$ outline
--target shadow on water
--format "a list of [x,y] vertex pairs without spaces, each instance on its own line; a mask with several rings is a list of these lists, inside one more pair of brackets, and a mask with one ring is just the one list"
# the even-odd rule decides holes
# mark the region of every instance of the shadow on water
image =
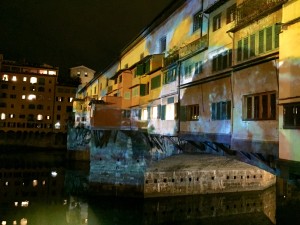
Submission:
[[66,163],[64,155],[32,152],[27,154],[21,153],[14,154],[6,153],[0,155],[0,224],[37,225],[63,225],[67,224],[76,225],[88,224],[93,225],[151,225],[158,224],[165,225],[170,224],[174,225],[213,224],[245,224],[265,225],[274,224],[298,224],[300,217],[300,181],[296,172],[288,178],[278,176],[276,185],[265,190],[252,192],[242,192],[189,196],[154,198],[141,199],[104,197],[96,196],[89,192],[89,165],[83,164],[74,164]]

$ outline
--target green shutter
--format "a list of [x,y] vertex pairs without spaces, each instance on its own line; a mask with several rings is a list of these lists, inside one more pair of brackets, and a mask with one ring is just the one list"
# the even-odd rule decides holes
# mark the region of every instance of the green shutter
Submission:
[[255,52],[255,34],[252,34],[250,37],[250,57],[252,57],[256,55]]
[[138,119],[141,120],[142,110],[140,109],[138,109]]
[[146,94],[146,85],[145,84],[141,84],[140,87],[140,96],[145,96]]
[[272,28],[274,27],[269,27],[267,28],[266,29],[266,51],[268,51],[272,50],[273,38],[273,30]]
[[157,113],[158,111],[157,119],[160,119],[161,117],[161,105],[157,105]]
[[274,44],[274,48],[278,48],[279,46],[279,36],[281,29],[280,25],[275,25],[275,31]]
[[227,120],[231,119],[231,101],[227,101],[227,106],[226,104],[227,107],[227,109],[226,112],[227,110],[226,115],[226,119],[229,119]]
[[264,52],[264,31],[266,30],[260,30],[259,33],[259,52],[260,54]]
[[240,40],[238,41],[237,56],[237,61],[241,61],[242,59],[242,40]]
[[161,108],[161,120],[165,120],[166,109],[166,105],[162,105]]
[[144,65],[142,64],[138,64],[140,65],[137,65],[136,75],[143,75],[144,73]]
[[182,121],[186,121],[186,106],[181,106],[180,109],[180,120]]
[[145,61],[145,73],[151,72],[150,71],[150,61],[149,59],[146,63]]
[[216,103],[212,103],[211,108],[211,116],[212,120],[216,120]]

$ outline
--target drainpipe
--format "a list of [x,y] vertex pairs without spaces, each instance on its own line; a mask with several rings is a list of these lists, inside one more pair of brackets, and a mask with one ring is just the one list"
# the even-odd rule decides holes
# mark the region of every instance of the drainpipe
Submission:
[[[235,108],[234,105],[234,95],[233,91],[234,93],[233,80],[233,70],[231,70],[230,82],[231,92],[231,97],[232,101],[231,106],[231,132],[230,130],[231,134],[231,139],[232,141],[233,129],[233,118],[234,120],[233,113],[233,109]],[[226,32],[232,40],[232,64],[236,63],[234,61],[235,57],[234,44],[234,35],[231,35],[230,32],[226,31],[228,32]]]

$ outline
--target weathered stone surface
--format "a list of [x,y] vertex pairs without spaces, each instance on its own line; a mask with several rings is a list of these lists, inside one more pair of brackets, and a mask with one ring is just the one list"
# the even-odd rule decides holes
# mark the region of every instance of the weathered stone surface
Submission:
[[155,163],[154,163],[146,169],[145,174],[144,196],[147,197],[185,195],[228,192],[249,191],[266,189],[276,183],[276,176],[259,168],[228,157],[200,154],[182,154],[180,155],[175,155]]

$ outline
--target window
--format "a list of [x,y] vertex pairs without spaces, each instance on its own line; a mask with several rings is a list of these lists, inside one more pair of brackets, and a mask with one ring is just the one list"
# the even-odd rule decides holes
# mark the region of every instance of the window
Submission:
[[28,100],[35,100],[36,99],[36,95],[32,94],[31,94],[29,95],[28,96]]
[[193,18],[193,31],[195,31],[201,28],[202,22],[202,16],[201,12],[199,12],[195,14]]
[[160,51],[161,53],[166,51],[166,36],[165,36],[161,38],[160,41]]
[[37,77],[31,77],[30,80],[31,85],[32,84],[37,83]]
[[151,79],[151,90],[155,89],[161,86],[161,75],[159,75]]
[[185,70],[184,74],[185,78],[188,78],[192,76],[192,69],[193,71],[192,65],[187,65],[189,66],[185,66]]
[[30,109],[35,109],[35,105],[33,104],[29,104],[28,107]]
[[26,82],[27,81],[27,77],[23,77],[23,82]]
[[196,62],[195,65],[195,70],[194,74],[197,75],[202,72],[202,61],[198,61],[200,62]]
[[58,112],[59,111],[61,110],[61,106],[59,104],[57,107]]
[[45,88],[43,87],[38,87],[38,92],[44,92],[45,90]]
[[171,104],[167,104],[166,107],[166,112],[165,119],[168,120],[174,120],[175,118],[175,104],[173,103]]
[[37,115],[37,120],[43,120],[43,116],[40,114]]
[[26,95],[22,95],[22,99],[26,99]]
[[17,77],[15,76],[13,76],[12,79],[12,81],[17,81]]
[[140,87],[140,96],[144,96],[149,94],[149,82],[145,83],[147,84],[141,84]]
[[269,93],[264,93],[249,95],[244,96],[244,110],[243,112],[244,116],[244,120],[265,120],[272,119],[272,120],[276,119],[276,93],[274,92],[267,92]]
[[199,106],[198,104],[194,104],[194,105],[181,106],[180,109],[180,119],[183,121],[195,121],[199,119]]
[[164,84],[168,84],[176,80],[176,68],[171,68],[173,69],[170,69],[166,72],[164,74],[164,78],[163,82]]
[[43,109],[43,105],[42,104],[38,104],[37,106],[37,110],[38,109],[42,110]]
[[1,120],[5,120],[6,118],[6,117],[5,113],[1,113],[1,117],[0,115],[1,119]]
[[295,103],[283,104],[283,128],[286,129],[299,129],[300,127],[300,103],[299,102]]
[[2,77],[2,81],[8,81],[8,75],[6,74],[5,73]]
[[227,120],[231,119],[231,101],[220,101],[222,102],[218,102],[212,103],[211,108],[211,116],[212,120]]
[[151,118],[154,119],[158,119],[158,107],[157,106],[153,106],[152,109],[152,114]]
[[221,28],[221,13],[213,17],[213,31],[215,31]]
[[66,106],[66,112],[68,112],[68,113],[73,111],[73,107],[71,106]]
[[41,85],[45,85],[45,78],[39,78],[38,80],[40,81],[38,82],[40,86]]
[[247,60],[248,59],[267,52],[272,51],[278,48],[279,46],[279,37],[280,27],[277,25],[273,25],[257,32],[257,33],[252,34],[239,40],[237,44],[237,61]]
[[226,20],[227,24],[233,22],[235,20],[236,14],[236,4],[233,5],[227,9],[227,16]]
[[148,119],[148,115],[147,108],[146,108],[142,109],[141,121],[142,120],[147,120]]
[[222,70],[228,68],[232,66],[232,49],[224,51],[223,52],[214,56],[213,55],[212,64],[212,70],[213,72]]

